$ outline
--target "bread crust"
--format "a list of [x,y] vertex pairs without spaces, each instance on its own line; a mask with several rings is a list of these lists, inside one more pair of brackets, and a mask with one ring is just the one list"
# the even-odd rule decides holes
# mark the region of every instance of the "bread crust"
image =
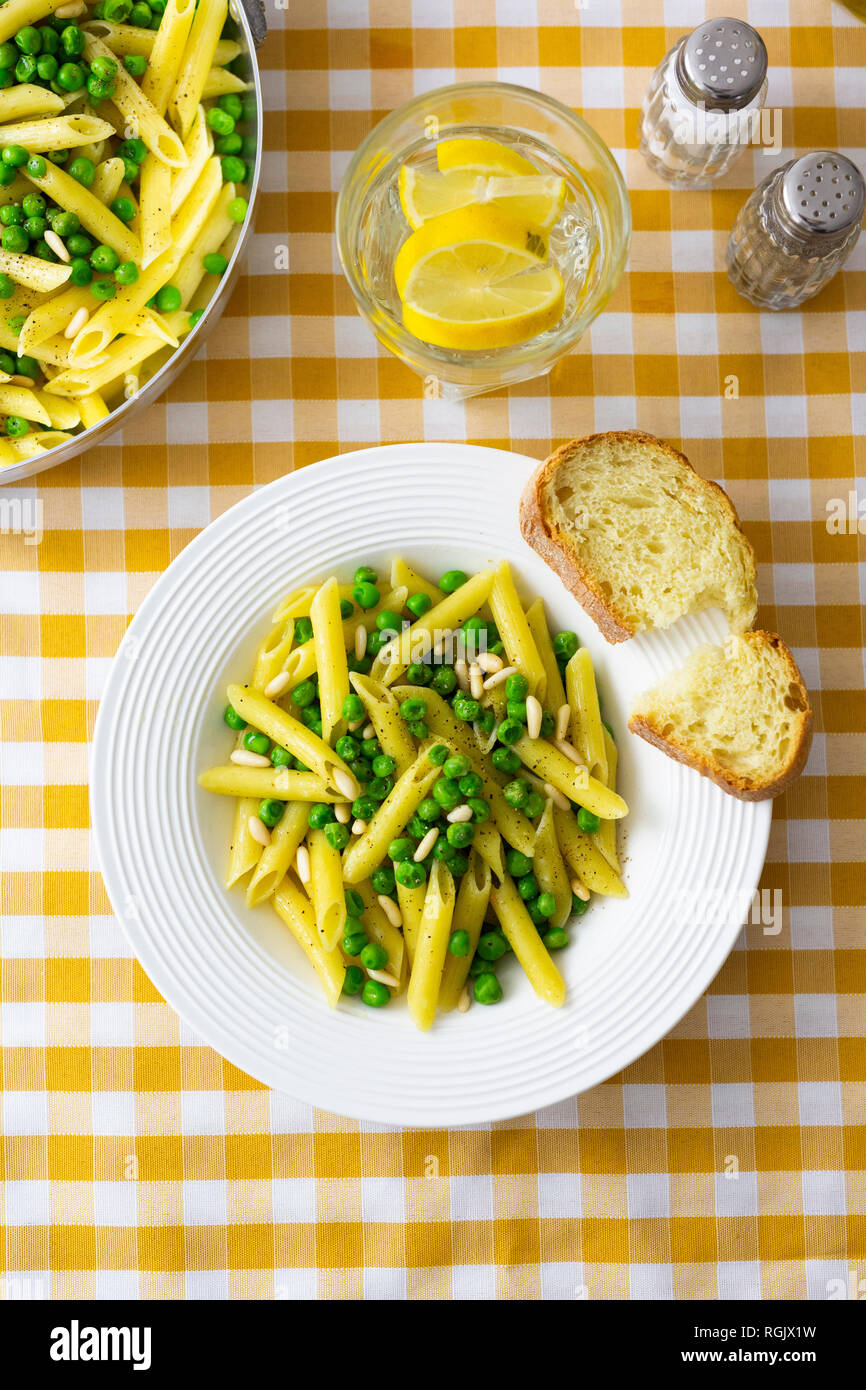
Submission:
[[712,781],[728,794],[745,801],[758,801],[776,797],[799,777],[807,761],[812,738],[813,716],[805,686],[793,656],[779,635],[758,630],[743,636],[771,645],[783,661],[791,684],[796,685],[804,707],[797,732],[786,765],[778,776],[758,786],[747,783],[745,779],[719,766],[709,758],[698,755],[687,749],[672,736],[665,737],[642,715],[632,715],[628,722],[629,730],[675,760],[695,770]]
[[627,624],[604,599],[596,587],[591,576],[564,541],[559,530],[547,518],[543,501],[544,491],[558,468],[588,447],[602,440],[613,444],[631,442],[659,449],[684,466],[695,480],[696,486],[716,493],[728,511],[732,522],[754,562],[754,550],[743,530],[733,504],[724,490],[711,480],[703,479],[685,456],[665,441],[640,430],[602,432],[570,441],[558,448],[536,469],[523,490],[519,508],[519,524],[524,539],[558,576],[565,587],[586,610],[609,643],[615,644],[636,635],[636,629]]

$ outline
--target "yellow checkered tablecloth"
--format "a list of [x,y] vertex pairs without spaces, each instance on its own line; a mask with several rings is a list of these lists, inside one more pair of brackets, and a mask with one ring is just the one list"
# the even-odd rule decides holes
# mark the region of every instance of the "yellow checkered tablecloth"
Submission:
[[[866,26],[829,0],[740,0],[735,8],[764,33],[771,60],[769,105],[783,110],[783,153],[748,151],[718,192],[672,194],[647,172],[635,147],[636,114],[652,68],[676,37],[730,0],[545,0],[313,0],[268,11],[273,31],[261,53],[267,106],[264,196],[248,270],[206,351],[167,395],[112,444],[0,495],[6,534],[0,535],[0,1297],[165,1298],[838,1298],[866,1292],[866,1105],[863,774],[866,769],[861,541],[828,525],[828,509],[849,512],[866,456],[866,236],[842,275],[803,312],[761,315],[733,292],[722,269],[726,234],[749,188],[794,151],[841,148],[866,168]],[[817,731],[806,774],[776,805],[762,889],[782,895],[781,931],[750,925],[706,995],[665,1041],[597,1090],[520,1121],[448,1132],[405,1132],[322,1114],[250,1081],[201,1043],[162,1001],[130,955],[89,852],[87,787],[88,741],[107,669],[129,619],[160,572],[210,518],[285,470],[376,441],[459,438],[539,455],[573,434],[634,425],[669,438],[732,494],[760,559],[760,624],[785,634],[813,693]],[[636,228],[628,273],[591,333],[548,379],[461,405],[423,398],[420,380],[374,345],[338,272],[332,234],[336,190],[351,152],[379,117],[414,93],[456,80],[497,76],[546,91],[581,110],[614,150],[630,185]],[[15,506],[43,504],[42,544],[14,532]]]

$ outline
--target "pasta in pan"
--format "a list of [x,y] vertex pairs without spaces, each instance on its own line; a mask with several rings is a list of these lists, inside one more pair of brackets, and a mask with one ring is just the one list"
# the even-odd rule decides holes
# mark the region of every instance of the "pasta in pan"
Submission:
[[[31,394],[0,401],[0,467],[50,448],[99,421],[140,389],[197,323],[224,274],[248,210],[244,187],[250,183],[256,155],[255,100],[237,67],[243,61],[224,0],[106,0],[69,7],[46,0],[6,0],[0,7],[0,379]],[[65,427],[48,431],[46,396],[66,403]]]
[[559,1007],[567,990],[555,954],[569,943],[568,927],[586,911],[593,893],[622,898],[616,828],[628,808],[615,789],[616,743],[602,720],[591,660],[572,632],[551,633],[540,600],[525,608],[507,564],[472,576],[452,569],[433,584],[402,559],[394,559],[387,587],[370,567],[361,565],[348,585],[335,576],[294,590],[280,603],[255,658],[249,684],[229,684],[224,719],[236,736],[227,763],[200,774],[203,788],[234,799],[235,812],[227,884],[244,886],[249,905],[272,905],[312,962],[332,1008],[346,995],[378,1008],[404,990],[415,1026],[427,1032],[438,1015],[500,1000],[499,962],[513,953],[539,999]]

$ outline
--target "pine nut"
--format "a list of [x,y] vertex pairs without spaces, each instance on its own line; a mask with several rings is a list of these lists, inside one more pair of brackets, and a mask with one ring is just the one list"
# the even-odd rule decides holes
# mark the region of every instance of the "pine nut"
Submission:
[[540,703],[534,695],[528,695],[526,701],[527,731],[530,738],[537,739],[540,735],[543,711]]
[[432,646],[431,653],[436,660],[441,656],[445,647],[452,635],[452,630],[448,629],[442,629]]
[[366,652],[367,640],[367,627],[363,624],[359,624],[355,630],[354,641],[354,646],[355,656],[357,660],[362,660]]
[[456,807],[447,814],[446,818],[449,823],[455,824],[470,821],[473,814],[471,807],[465,804]]
[[376,736],[375,726],[371,722],[367,722],[362,731],[362,737],[365,739],[370,739]]
[[57,233],[51,229],[47,229],[43,234],[43,238],[48,246],[53,250],[60,260],[66,263],[70,263],[71,257],[64,243]]
[[403,923],[402,915],[398,906],[390,897],[384,894],[380,894],[377,898],[378,904],[382,909],[389,921],[395,927],[402,927]]
[[555,788],[549,783],[544,783],[544,793],[556,806],[565,811],[570,811],[570,803],[566,796],[559,790]]
[[347,825],[351,818],[351,808],[349,803],[336,803],[334,806],[335,817],[338,823]]
[[484,691],[484,682],[480,667],[475,662],[469,669],[470,692],[473,698],[478,701],[481,701]]
[[353,821],[351,829],[353,835],[360,836],[366,832],[367,828],[367,822],[361,818],[357,818]]
[[439,834],[439,830],[434,825],[424,836],[418,846],[413,856],[413,861],[419,863],[423,861],[433,848],[437,841]]
[[570,706],[566,703],[559,707],[556,717],[556,740],[565,740],[567,736],[571,715]]
[[462,691],[468,691],[470,683],[467,663],[464,657],[458,657],[454,662],[453,668],[459,687]]
[[353,801],[359,795],[359,788],[357,782],[351,774],[339,768],[334,768],[332,775],[334,784],[339,792],[345,797]]
[[290,674],[286,671],[281,671],[269,682],[264,691],[265,697],[272,700],[279,698],[288,688],[291,680]]
[[464,986],[459,998],[457,1006],[458,1012],[463,1013],[468,1011],[472,1002],[472,994],[468,984]]
[[576,878],[572,880],[570,885],[572,893],[582,901],[589,901],[591,895],[589,890],[581,883],[579,879]]
[[585,767],[582,757],[572,744],[563,739],[557,738],[553,740],[554,746],[566,757],[572,762],[582,767]]
[[64,337],[70,340],[75,338],[79,332],[86,324],[89,318],[88,310],[83,306],[73,315],[64,331]]
[[235,749],[230,756],[230,761],[236,765],[259,768],[271,766],[270,758],[245,749]]
[[124,398],[128,400],[138,393],[139,385],[139,378],[137,373],[133,372],[127,372],[124,377],[124,385],[123,390]]
[[365,722],[366,718],[366,714],[359,719],[348,724],[347,728],[350,733],[353,733],[361,729]]
[[484,689],[489,690],[495,688],[506,681],[508,677],[516,672],[515,666],[503,666],[487,678],[484,682]]
[[311,880],[311,868],[309,852],[305,845],[300,845],[296,851],[295,865],[298,876],[300,880],[304,885],[308,885]]
[[86,8],[84,4],[79,0],[73,0],[73,3],[68,4],[61,7],[55,11],[55,16],[62,19],[67,18],[75,18],[83,14]]
[[482,672],[492,674],[501,670],[504,664],[502,659],[499,655],[488,652],[480,652],[475,660]]
[[263,847],[269,846],[271,842],[271,834],[267,826],[260,820],[258,816],[250,816],[247,823],[250,836]]
[[9,378],[9,384],[21,386],[28,388],[35,387],[36,379],[27,375],[19,374],[12,374]]
[[385,985],[391,988],[399,988],[399,980],[387,971],[378,970],[367,968],[366,972],[369,978]]

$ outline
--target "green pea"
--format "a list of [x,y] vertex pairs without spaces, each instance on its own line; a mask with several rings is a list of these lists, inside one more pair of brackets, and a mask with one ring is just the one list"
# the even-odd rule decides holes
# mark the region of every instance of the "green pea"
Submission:
[[285,810],[285,803],[275,799],[265,799],[260,802],[258,809],[258,817],[268,827],[275,827],[283,817]]
[[42,38],[39,30],[33,26],[27,25],[20,29],[14,37],[14,42],[23,53],[31,55],[39,54],[42,49]]
[[244,736],[242,741],[244,749],[263,756],[269,754],[270,746],[270,739],[262,732],[250,728]]
[[42,239],[30,245],[30,254],[34,255],[42,259],[50,262],[57,263],[58,259],[57,255],[44,239]]
[[143,141],[139,138],[135,137],[124,141],[118,147],[118,155],[122,158],[131,160],[139,165],[143,163],[147,155],[147,148]]
[[579,643],[576,633],[570,630],[565,630],[556,634],[553,640],[553,649],[558,660],[565,662],[571,659],[579,648]]
[[59,45],[69,57],[75,57],[83,53],[86,41],[84,33],[76,24],[70,24],[63,29],[59,37]]
[[369,781],[367,788],[367,793],[374,798],[377,803],[384,801],[393,789],[394,783],[393,778],[389,777],[381,778],[375,777]]
[[442,775],[435,783],[432,790],[433,797],[446,812],[455,808],[462,800],[460,790],[456,782]]
[[0,186],[5,187],[14,183],[17,176],[17,171],[15,167],[4,163],[0,160]]
[[224,135],[232,133],[235,128],[235,119],[218,107],[213,107],[208,111],[206,119],[208,127],[217,134]]
[[295,687],[291,695],[291,699],[294,704],[301,708],[307,707],[316,699],[317,693],[317,689],[314,683],[309,680],[305,680]]
[[288,767],[292,766],[294,760],[291,754],[284,748],[275,744],[271,750],[270,757],[271,762],[274,767]]
[[418,887],[426,881],[426,871],[422,863],[415,863],[412,859],[398,863],[395,872],[396,881],[402,886],[408,888]]
[[506,699],[509,701],[524,701],[529,691],[529,683],[525,676],[518,672],[515,672],[506,679]]
[[314,829],[319,829],[334,821],[335,814],[331,805],[324,803],[314,803],[310,808],[308,815],[308,825]]
[[8,325],[9,329],[14,335],[19,336],[26,320],[26,316],[22,315],[16,315],[10,318]]
[[495,963],[484,960],[484,958],[476,954],[473,959],[469,969],[469,976],[474,979],[481,977],[482,975],[495,973]]
[[311,770],[298,758],[296,757],[292,759],[294,770],[301,772],[308,772]]
[[387,986],[380,982],[368,979],[364,985],[361,996],[363,1002],[370,1007],[383,1007],[390,1001],[391,993]]
[[68,171],[71,177],[88,189],[92,185],[95,175],[95,166],[92,160],[83,156],[79,156],[71,162]]
[[218,137],[215,142],[215,149],[219,155],[235,155],[241,153],[243,146],[243,140],[240,134],[236,132]]
[[520,770],[522,765],[519,756],[509,748],[497,748],[492,751],[491,759],[495,768],[503,773],[512,774]]
[[588,899],[580,899],[576,894],[572,896],[572,908],[571,906],[572,915],[581,916],[588,910],[590,904]]
[[[46,201],[42,194],[31,192],[24,195],[22,199],[22,208],[24,216],[28,218],[44,215],[46,207]],[[2,212],[7,209],[0,209],[0,218],[2,218]]]
[[126,262],[120,264],[114,272],[114,277],[116,282],[121,285],[130,285],[135,283],[139,277],[139,271],[137,265],[133,262]]
[[0,223],[4,226],[19,225],[23,223],[25,219],[23,207],[13,203],[0,207]]
[[351,915],[357,918],[361,917],[365,908],[364,900],[358,892],[351,888],[345,887],[345,899],[348,911]]
[[415,685],[424,686],[430,683],[433,676],[432,667],[420,662],[410,663],[406,673],[408,683]]
[[51,54],[43,54],[37,59],[36,70],[38,77],[44,81],[49,82],[56,77],[59,67],[57,59]]
[[218,253],[208,253],[202,257],[202,263],[205,270],[210,274],[223,275],[228,266],[228,261],[225,256]]
[[516,849],[510,848],[505,853],[505,865],[508,872],[513,878],[521,878],[532,871],[532,859]]
[[569,938],[566,932],[560,928],[553,928],[542,934],[542,940],[545,946],[550,950],[561,949],[569,945]]
[[553,733],[555,726],[555,721],[552,715],[547,711],[543,711],[542,714],[540,729],[540,737],[545,738],[549,738]]
[[0,350],[0,370],[8,375],[13,375],[16,371],[16,365],[14,356],[7,352]]
[[419,618],[423,616],[428,612],[432,605],[432,599],[425,593],[420,592],[411,594],[408,598],[405,605],[415,618]]
[[391,841],[388,847],[388,856],[394,863],[410,860],[414,854],[416,846],[415,841],[407,837],[401,837]]
[[355,583],[353,590],[353,597],[358,606],[366,611],[376,606],[380,600],[380,593],[376,585],[369,581]]
[[[160,288],[156,295],[156,307],[162,313],[171,312],[181,307],[181,292],[176,286],[168,284]],[[296,635],[301,623],[300,618],[296,624]],[[310,622],[310,636],[312,636],[312,626]],[[112,204],[112,209],[116,211],[115,204]]]
[[467,802],[473,813],[473,819],[475,823],[482,823],[488,820],[491,815],[491,809],[489,804],[486,799],[475,797],[470,797]]
[[[84,87],[86,79],[84,70],[80,64],[69,62],[61,65],[57,74],[56,80],[59,86],[65,91],[77,91]],[[78,161],[74,159],[68,172],[72,173],[72,168]],[[78,182],[85,182],[79,178]]]
[[452,694],[457,686],[457,679],[452,667],[442,667],[433,677],[431,686],[437,693],[446,698]]
[[0,275],[0,300],[10,298],[14,294],[15,288],[15,284],[9,276],[4,271]]
[[517,742],[524,735],[524,727],[519,721],[512,719],[505,719],[498,724],[497,733],[497,738],[503,743],[507,745]]
[[462,754],[454,754],[448,758],[443,767],[443,773],[446,778],[456,780],[463,777],[471,772],[471,763],[468,757]]
[[[302,616],[295,621],[294,640],[296,646],[303,646],[313,638],[313,626],[309,616]],[[179,307],[173,304],[173,298],[159,305],[159,293],[157,299],[157,307],[164,311],[171,311],[171,307]],[[163,289],[172,289],[175,287],[167,286]]]
[[13,68],[18,59],[19,51],[13,43],[7,41],[0,45],[0,69],[7,70],[5,69]]
[[428,726],[424,720],[417,720],[409,723],[408,728],[413,737],[419,740],[425,740],[429,735],[430,731]]
[[227,93],[220,96],[217,103],[220,108],[228,113],[236,120],[241,120],[243,117],[243,103],[240,97],[237,93]]
[[71,263],[70,283],[80,287],[88,286],[91,282],[93,277],[93,271],[88,261],[82,257],[75,257]]
[[345,698],[342,705],[341,710],[342,717],[349,723],[355,723],[364,716],[365,708],[363,701],[360,696],[355,693],[350,693]]
[[38,217],[27,219],[24,224],[24,229],[31,240],[37,240],[43,237],[48,225],[46,219]]
[[402,619],[399,613],[391,609],[383,609],[376,617],[376,626],[380,632],[399,633],[402,627]]
[[448,594],[452,593],[468,582],[468,575],[460,569],[455,569],[446,572],[441,576],[438,586],[443,593]]
[[342,735],[336,742],[335,747],[335,751],[340,758],[347,762],[351,761],[358,756],[360,750],[360,746],[357,740],[350,735]]
[[325,838],[328,844],[334,849],[341,852],[345,849],[349,842],[350,834],[348,826],[333,821],[324,827]]
[[28,83],[36,74],[37,60],[35,56],[31,55],[22,55],[16,64],[14,70],[15,77],[19,83]]
[[381,745],[375,736],[363,738],[361,745],[361,755],[372,763],[373,759],[378,756],[381,750]]
[[301,719],[307,728],[312,728],[316,723],[321,721],[321,708],[319,702],[315,701],[302,710]]
[[486,931],[480,936],[476,949],[481,958],[491,962],[496,961],[506,954],[508,950],[508,944],[502,933],[498,931]]
[[546,805],[546,798],[539,792],[532,790],[523,808],[523,812],[530,820],[534,820],[544,812]]
[[539,890],[539,886],[535,874],[530,871],[518,879],[517,884],[519,894],[524,901],[527,901],[538,896]]
[[341,598],[339,601],[340,612],[343,619],[350,617],[354,612],[354,604],[349,600],[345,598]]
[[349,761],[348,764],[349,769],[359,783],[364,784],[368,781],[370,774],[370,766],[360,756]]
[[396,769],[396,763],[394,759],[386,754],[379,754],[372,760],[372,769],[376,778],[382,779],[390,777]]
[[458,851],[454,851],[450,860],[446,861],[448,867],[453,877],[457,879],[461,877],[467,872],[469,863],[468,856]]
[[29,427],[27,421],[21,417],[9,415],[5,421],[5,430],[7,435],[11,437],[20,437],[28,433]]
[[14,70],[5,69],[0,69],[0,90],[5,89],[14,85],[16,81]]
[[469,955],[471,948],[471,939],[469,933],[464,930],[458,930],[450,934],[448,945],[449,954],[459,958],[464,958]]
[[366,649],[367,653],[375,657],[389,641],[392,635],[391,633],[384,633],[374,629],[368,636]]
[[507,784],[503,793],[506,800],[509,804],[517,808],[524,807],[532,789],[530,784],[524,779],[516,779]]
[[548,918],[553,915],[556,909],[556,904],[554,896],[551,892],[546,891],[539,894],[537,901],[537,907],[539,912],[543,917]]
[[230,200],[227,209],[228,216],[234,223],[240,223],[245,220],[248,210],[248,204],[246,199],[242,197],[237,197]]
[[353,584],[356,585],[367,583],[376,584],[378,578],[377,571],[369,566],[359,566],[355,571],[353,575]]
[[239,731],[246,727],[246,721],[229,703],[224,710],[224,720],[227,725],[234,730]]
[[422,800],[417,810],[417,814],[421,821],[429,824],[437,820],[442,815],[442,808],[437,801],[429,797]]
[[343,993],[349,996],[353,996],[359,994],[367,981],[363,971],[360,967],[352,965],[346,969],[342,990]]
[[370,876],[372,887],[377,894],[390,895],[394,890],[396,881],[394,871],[390,866],[383,864],[373,870]]
[[[468,771],[459,777],[459,789],[465,798],[478,797],[483,790],[484,783],[483,779],[479,774],[473,771]],[[455,775],[449,771],[450,763],[445,766],[446,775]]]
[[29,245],[29,238],[23,227],[13,226],[5,227],[0,235],[0,245],[7,253],[14,254],[25,253]]
[[600,827],[601,822],[599,817],[584,807],[581,806],[578,810],[577,815],[577,820],[579,828],[586,833],[591,834],[597,833]]
[[350,928],[351,918],[347,918],[342,944],[343,951],[350,956],[358,956],[368,943],[369,939],[360,922]]
[[475,834],[475,828],[471,822],[459,822],[448,826],[446,834],[448,842],[456,849],[467,848],[473,841]]
[[423,719],[427,711],[427,706],[425,700],[415,697],[410,697],[403,700],[400,705],[400,711],[404,719],[411,721]]
[[79,257],[89,256],[93,248],[93,243],[90,237],[80,233],[76,233],[67,239],[67,249],[73,257]]
[[427,756],[430,763],[436,766],[443,766],[449,755],[449,751],[446,745],[438,744],[428,750]]
[[440,836],[437,840],[432,852],[434,859],[441,860],[448,867],[459,854],[459,853],[448,841],[445,836]]
[[[246,166],[243,160],[233,154],[222,157],[221,164],[222,175],[224,182],[244,182],[246,173]],[[227,137],[232,133],[227,131],[223,138]]]
[[[47,215],[53,229],[58,235],[65,238],[77,233],[80,229],[80,222],[78,216],[74,212],[58,209],[52,209]],[[33,195],[37,198],[42,195]]]
[[3,162],[17,168],[23,166],[28,160],[29,154],[24,146],[16,144],[12,144],[3,147],[2,152],[2,158]]
[[512,720],[516,720],[522,724],[527,724],[527,710],[525,701],[508,700],[506,706],[507,717]]
[[497,1004],[502,998],[502,988],[496,976],[491,973],[484,973],[475,980],[473,990],[475,1001],[480,1004]]
[[18,354],[16,357],[16,369],[19,374],[34,378],[39,376],[41,369],[40,365],[36,358],[26,355]]
[[452,703],[452,709],[457,718],[467,723],[471,723],[478,717],[481,707],[480,702],[462,693],[456,695]]
[[406,828],[407,834],[417,840],[423,839],[430,827],[416,814],[410,820]]

